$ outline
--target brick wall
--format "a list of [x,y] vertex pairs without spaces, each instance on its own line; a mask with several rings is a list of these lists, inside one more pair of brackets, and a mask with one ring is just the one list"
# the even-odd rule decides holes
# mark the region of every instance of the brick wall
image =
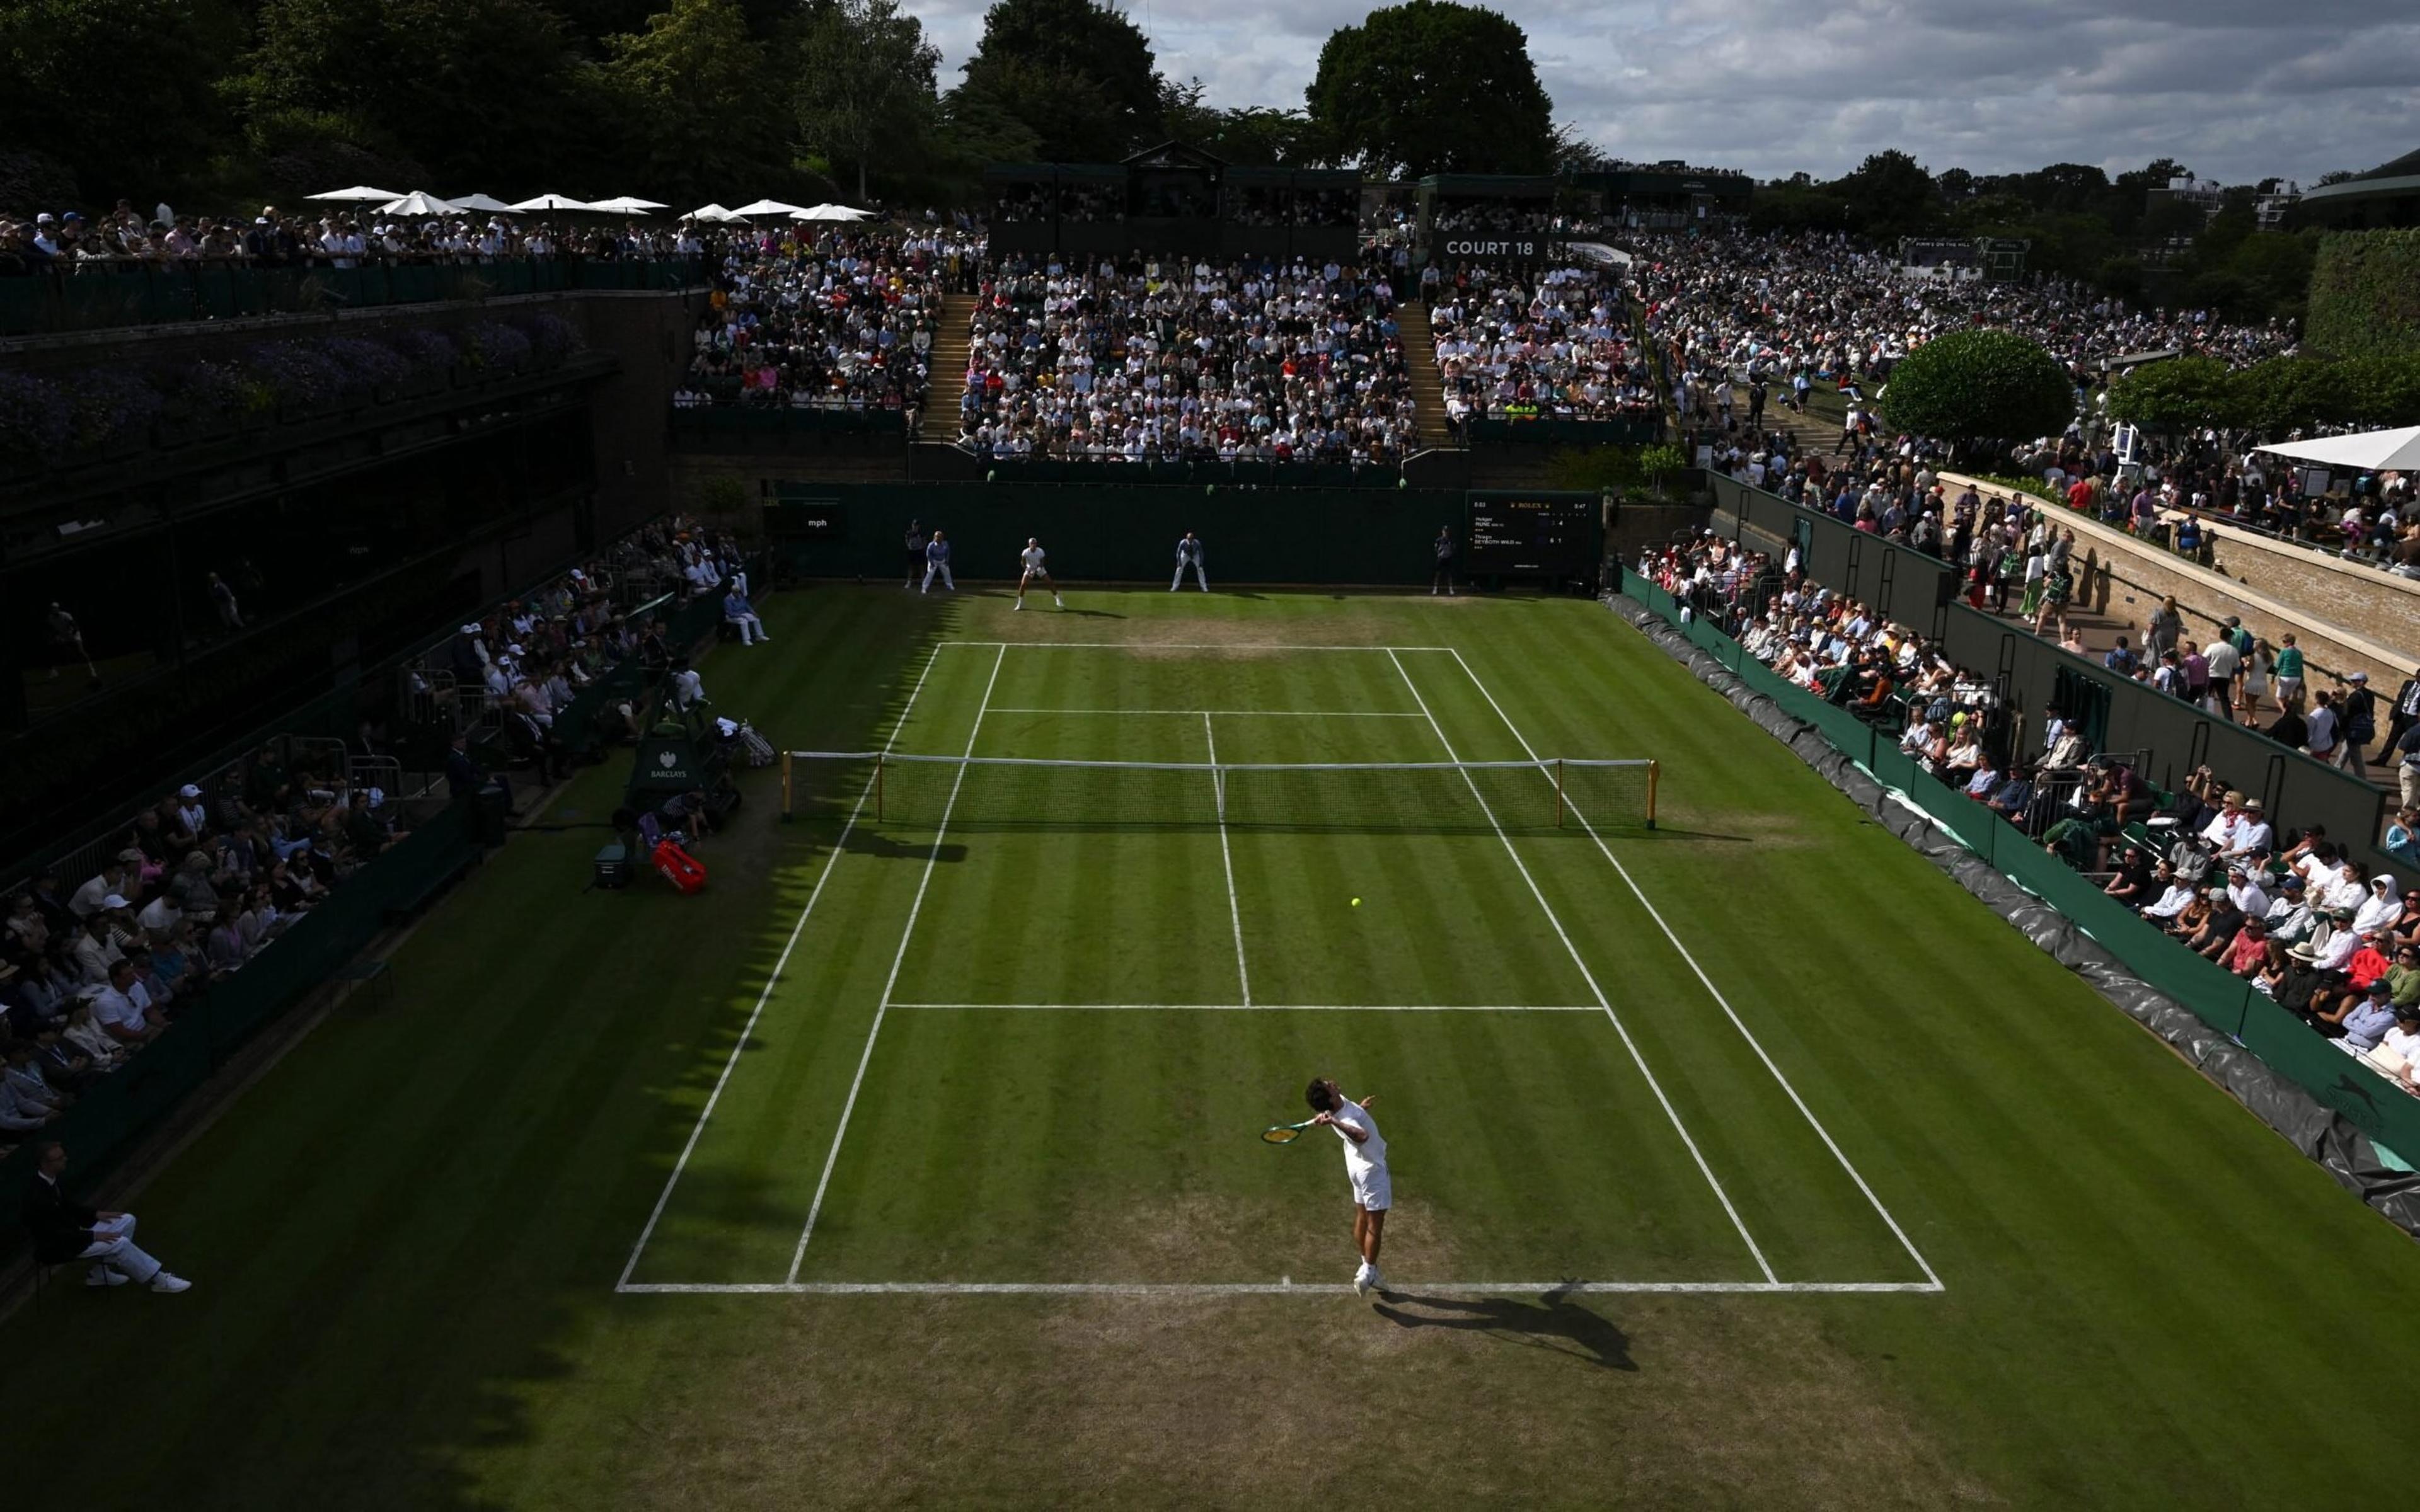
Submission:
[[[2242,532],[2226,532],[2218,550],[2218,569],[2205,567],[2063,507],[2053,514],[2061,528],[2073,528],[2086,570],[2079,578],[2079,600],[2095,612],[2136,628],[2164,596],[2175,595],[2190,639],[2206,640],[2228,614],[2274,646],[2286,633],[2294,633],[2317,678],[2340,677],[2356,669],[2369,672],[2373,686],[2388,697],[2420,664],[2420,587],[2366,567],[2333,563],[2316,552],[2266,543]],[[2032,504],[2041,501],[1945,472],[1944,481],[1952,491],[1969,481],[1985,499],[2018,497]]]

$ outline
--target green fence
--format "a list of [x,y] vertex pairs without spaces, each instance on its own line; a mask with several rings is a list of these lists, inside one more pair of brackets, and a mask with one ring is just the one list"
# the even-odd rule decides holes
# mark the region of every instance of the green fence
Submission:
[[[363,867],[235,975],[180,1011],[173,1026],[116,1072],[97,1079],[64,1116],[39,1135],[68,1143],[83,1180],[102,1174],[265,1026],[292,1010],[384,929],[389,912],[415,904],[481,855],[466,810],[457,807],[444,810]],[[21,1192],[32,1179],[38,1141],[27,1141],[0,1165],[0,1191]],[[11,1256],[23,1241],[14,1202],[0,1205],[0,1257]]]
[[1650,415],[1631,418],[1589,420],[1545,417],[1521,419],[1472,417],[1465,422],[1466,438],[1472,446],[1503,445],[1544,445],[1583,446],[1644,444],[1656,440],[1662,432],[1660,417]]
[[176,323],[554,292],[595,290],[670,290],[704,285],[706,270],[702,261],[554,260],[469,264],[380,264],[350,269],[327,267],[267,268],[194,261],[160,266],[109,264],[0,281],[0,335]]
[[2405,1156],[2420,1151],[2420,1102],[2396,1091],[2247,983],[2149,924],[2005,820],[1929,775],[1872,727],[1772,672],[1731,640],[1699,619],[1683,625],[1671,597],[1626,568],[1622,588],[1792,716],[1816,727],[1827,743],[1915,804],[1968,849],[2091,936],[2137,978],[2188,1009],[2207,1026],[2227,1035],[2380,1144]]
[[672,409],[671,431],[675,441],[699,446],[799,436],[816,438],[845,436],[885,438],[906,444],[907,425],[904,411],[734,403]]
[[1309,460],[1162,460],[1143,462],[1040,458],[985,458],[967,454],[969,469],[995,484],[1182,486],[1236,486],[1339,489],[1399,488],[1401,471],[1395,464],[1359,464]]
[[1173,572],[1175,541],[1188,530],[1204,541],[1210,582],[1400,585],[1428,582],[1432,569],[1431,546],[1442,526],[1466,539],[1466,495],[1451,490],[1261,490],[1222,486],[1162,487],[1039,486],[1016,485],[783,485],[765,516],[769,533],[800,576],[884,579],[904,573],[903,540],[910,519],[945,532],[954,545],[953,571],[973,580],[1013,579],[1026,539],[1037,537],[1051,553],[1052,570],[1070,581],[1163,581]]

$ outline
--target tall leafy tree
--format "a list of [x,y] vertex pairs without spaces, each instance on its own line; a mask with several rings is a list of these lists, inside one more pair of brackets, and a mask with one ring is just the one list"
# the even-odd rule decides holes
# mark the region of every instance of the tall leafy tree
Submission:
[[82,189],[97,200],[124,195],[146,207],[178,188],[207,162],[209,144],[225,133],[215,85],[241,45],[241,18],[223,0],[0,0],[0,147],[37,151],[75,170]]
[[918,157],[935,124],[939,49],[928,40],[918,19],[903,10],[896,0],[814,0],[801,20],[797,49],[796,111],[801,143],[835,167],[854,167],[858,200],[867,197],[869,170],[876,162]]
[[1404,4],[1370,11],[1361,25],[1340,28],[1326,41],[1307,97],[1311,120],[1339,155],[1374,175],[1418,177],[1435,173],[1547,173],[1555,167],[1558,145],[1548,96],[1539,81],[1521,26],[1494,10],[1447,0],[1408,0]]
[[1845,202],[1851,225],[1868,235],[1883,240],[1927,231],[1938,224],[1942,210],[1934,183],[1929,172],[1905,152],[1891,149],[1869,155],[1856,170],[1828,187]]
[[986,13],[984,36],[975,54],[965,66],[963,88],[1025,123],[1051,162],[1111,161],[1152,143],[1163,134],[1161,83],[1149,41],[1129,18],[1097,0],[1001,0]]
[[747,21],[737,0],[673,0],[667,8],[649,18],[644,32],[610,37],[606,77],[614,96],[628,104],[629,157],[622,171],[657,194],[677,193],[685,199],[729,192],[786,157],[785,125],[769,105],[775,96],[766,51],[749,36]]
[[548,169],[559,170],[566,143],[595,127],[559,18],[538,0],[263,0],[247,74],[234,85],[256,122],[285,113],[316,113],[388,142],[441,172],[481,183],[555,188],[533,183]]

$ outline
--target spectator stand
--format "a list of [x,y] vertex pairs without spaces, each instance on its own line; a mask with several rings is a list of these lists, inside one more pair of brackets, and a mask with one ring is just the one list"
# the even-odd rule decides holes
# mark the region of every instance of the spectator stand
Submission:
[[2202,765],[2237,775],[2243,791],[2264,798],[2269,811],[2323,826],[2375,869],[2392,866],[2376,843],[2382,828],[2382,793],[2366,782],[2272,740],[2262,733],[2135,682],[1960,600],[1965,574],[1938,558],[1717,473],[1705,476],[1723,533],[1779,556],[1797,547],[1807,578],[1871,607],[1879,619],[1903,621],[1953,664],[1975,668],[1990,678],[2006,704],[2018,711],[2038,711],[2055,705],[2092,712],[2103,726],[2085,732],[2095,748],[2150,751],[2158,786],[2173,791]]
[[[2420,1100],[2392,1095],[2387,1085],[2354,1081],[2347,1058],[2255,984],[2205,958],[2146,921],[2069,864],[2058,851],[1929,773],[1910,755],[1809,687],[1777,673],[1722,630],[1716,618],[1700,616],[1649,578],[1626,566],[1614,608],[1647,630],[1659,623],[1708,656],[1748,691],[1772,702],[1772,712],[1746,711],[1838,784],[1866,794],[1878,820],[1902,829],[1895,804],[1911,805],[2020,890],[1993,905],[2067,964],[2081,969],[2093,958],[2092,947],[2110,952],[2133,977],[2188,1011],[2203,1033],[2160,1019],[2162,1005],[2128,997],[2124,984],[2095,978],[2103,990],[2190,1055],[2283,1130],[2294,1113],[2228,1070],[2224,1046],[2231,1041],[2379,1144],[2398,1151],[2420,1150]],[[2036,899],[2090,936],[2086,944],[2040,924],[2031,912]],[[2366,1180],[2385,1173],[2356,1170],[2330,1156],[2340,1179],[2366,1193]],[[2299,1123],[2289,1131],[2316,1155],[2328,1155]],[[1851,783],[1843,761],[1863,777]]]

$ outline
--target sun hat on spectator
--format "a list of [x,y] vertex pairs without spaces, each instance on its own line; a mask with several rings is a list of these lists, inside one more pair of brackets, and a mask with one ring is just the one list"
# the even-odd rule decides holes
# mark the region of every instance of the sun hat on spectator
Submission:
[[2315,963],[2317,956],[2316,949],[2306,941],[2291,946],[2288,953],[2290,958],[2306,964]]
[[39,212],[36,219],[38,224],[56,224],[56,217],[50,212]]
[[201,796],[201,789],[195,784],[188,783],[181,786],[178,791],[178,796],[186,798],[194,798]]
[[2264,811],[2264,801],[2257,797],[2252,797],[2244,800],[2242,806],[2248,811]]
[[106,910],[120,910],[131,906],[127,899],[117,893],[110,893],[101,900],[101,907]]
[[141,862],[146,858],[144,853],[137,847],[128,847],[117,853],[116,859],[124,862]]
[[480,626],[475,624],[466,624],[461,625],[459,633],[470,635],[474,635],[480,633]]
[[2347,680],[2353,683],[2367,683],[2368,675],[2365,671],[2356,670],[2348,674]]

